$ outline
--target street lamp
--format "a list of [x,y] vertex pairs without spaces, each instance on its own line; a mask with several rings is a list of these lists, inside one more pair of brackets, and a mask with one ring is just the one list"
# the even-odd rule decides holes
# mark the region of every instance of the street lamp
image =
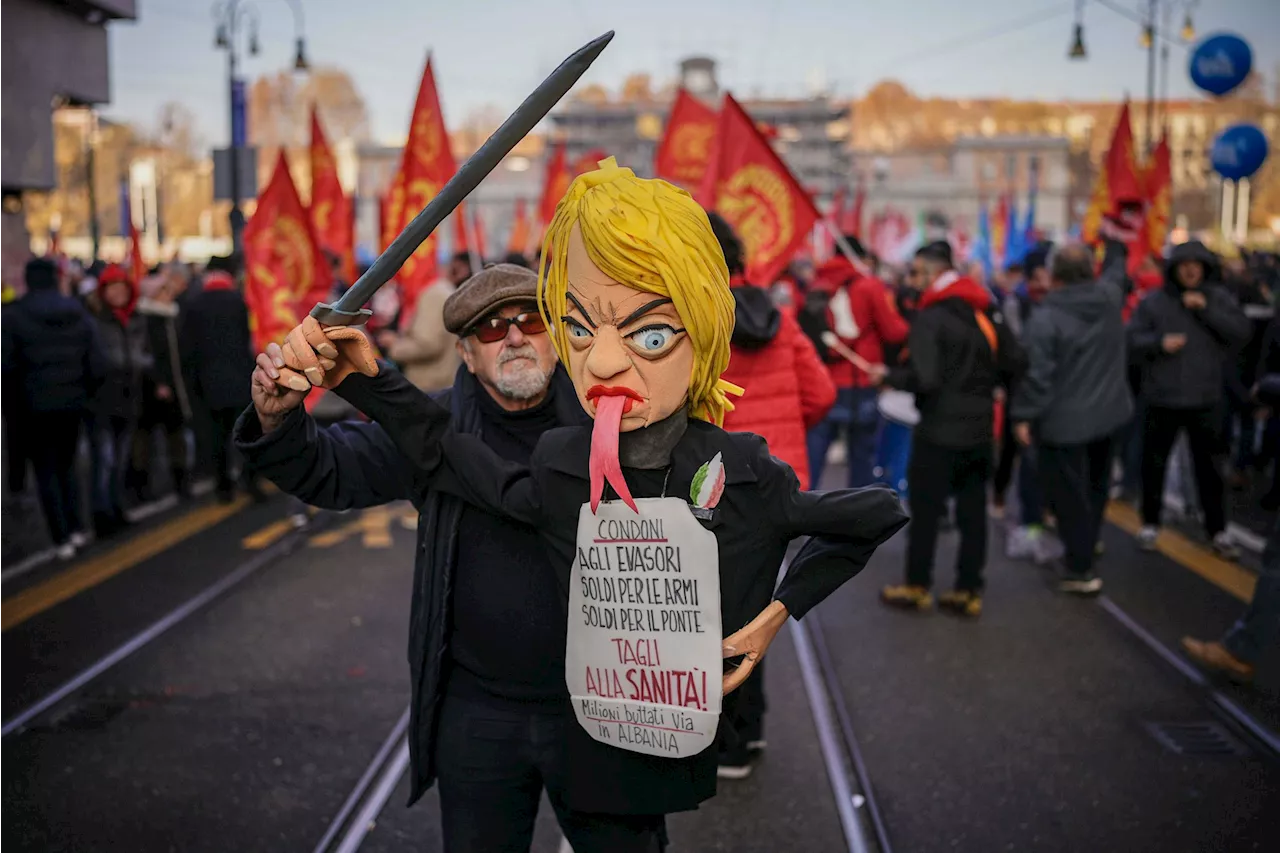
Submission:
[[1072,43],[1068,53],[1068,58],[1072,60],[1081,60],[1086,58],[1087,54],[1083,39],[1083,10],[1084,0],[1077,0]]
[[[258,30],[258,18],[252,7],[241,0],[221,0],[214,6],[215,32],[215,49],[226,50],[228,57],[228,102],[230,118],[229,173],[232,208],[229,217],[232,240],[234,264],[239,264],[243,254],[243,233],[245,218],[241,208],[239,151],[246,144],[244,121],[244,84],[237,76],[238,60],[237,43],[243,24],[248,23],[248,49],[251,57],[259,53]],[[287,0],[293,14],[295,25],[295,47],[294,70],[305,71],[310,68],[305,56],[304,23],[300,0]]]

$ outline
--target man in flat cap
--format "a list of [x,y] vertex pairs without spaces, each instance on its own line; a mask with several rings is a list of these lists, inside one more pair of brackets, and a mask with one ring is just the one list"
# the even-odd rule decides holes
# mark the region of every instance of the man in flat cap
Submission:
[[[569,841],[579,853],[641,849],[662,833],[662,817],[586,814],[568,810],[562,798],[565,727],[576,725],[568,706],[564,677],[565,623],[555,579],[535,531],[489,514],[446,495],[429,492],[419,500],[418,551],[412,598],[409,654],[411,669],[411,802],[419,799],[438,777],[445,851],[528,850],[543,788]],[[484,270],[457,289],[443,305],[444,326],[455,335],[462,362],[452,388],[437,395],[452,412],[454,430],[474,435],[510,460],[526,465],[543,431],[588,422],[567,376],[559,365],[535,303],[536,273],[512,264],[498,264]],[[321,508],[358,508],[422,496],[409,479],[412,468],[377,424],[348,422],[320,429],[301,406],[304,390],[279,395],[274,381],[284,363],[277,344],[259,356],[253,382],[253,403],[236,424],[236,442],[254,469],[289,493]]]

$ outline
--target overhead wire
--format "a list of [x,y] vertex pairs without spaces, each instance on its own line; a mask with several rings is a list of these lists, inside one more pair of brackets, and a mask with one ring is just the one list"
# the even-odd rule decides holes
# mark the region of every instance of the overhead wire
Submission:
[[990,40],[1012,34],[1046,22],[1063,15],[1073,10],[1074,3],[1059,3],[1043,8],[1036,12],[996,25],[945,40],[878,63],[883,66],[896,65],[921,59],[937,57],[958,49],[965,49],[976,46]]

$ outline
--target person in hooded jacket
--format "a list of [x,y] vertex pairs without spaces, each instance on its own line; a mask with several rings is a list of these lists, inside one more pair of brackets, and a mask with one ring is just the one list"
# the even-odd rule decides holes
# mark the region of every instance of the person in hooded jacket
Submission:
[[[833,332],[844,346],[871,365],[884,365],[886,345],[898,345],[907,339],[908,325],[899,313],[895,295],[878,277],[860,272],[848,258],[838,254],[818,267],[810,293],[811,297],[827,296],[814,329],[813,299],[805,299],[810,318],[802,323],[827,365],[837,389],[837,402],[828,415],[808,432],[808,448],[811,485],[819,487],[829,448],[843,427],[846,436],[848,487],[868,486],[875,482],[875,468],[881,419],[877,403],[878,393],[874,377],[838,353],[829,350],[821,341],[822,331]],[[848,234],[844,240],[865,264],[868,255],[857,237]]]
[[912,449],[907,475],[911,504],[905,584],[885,587],[880,596],[888,606],[927,611],[934,604],[931,590],[936,539],[948,496],[955,496],[955,519],[961,535],[955,589],[938,597],[939,605],[962,616],[980,616],[987,534],[986,488],[993,472],[994,400],[997,387],[1007,388],[1025,369],[1025,356],[999,312],[992,311],[989,290],[954,270],[950,245],[939,240],[916,251],[913,281],[923,288],[919,312],[909,331],[907,363],[873,377],[892,387],[914,393],[920,419],[912,434]]
[[1143,433],[1142,476],[1142,526],[1138,538],[1143,549],[1154,550],[1159,530],[1168,457],[1180,432],[1187,432],[1206,531],[1219,555],[1233,560],[1239,553],[1226,532],[1222,478],[1214,458],[1220,448],[1221,407],[1224,395],[1224,372],[1236,349],[1247,343],[1251,325],[1229,292],[1219,282],[1217,256],[1197,240],[1175,246],[1167,262],[1164,288],[1150,292],[1136,307],[1128,331],[1129,353],[1142,367],[1142,391],[1146,404]]
[[137,285],[122,265],[110,264],[105,267],[98,278],[98,307],[95,314],[97,329],[105,354],[106,372],[93,401],[90,433],[92,440],[94,468],[94,522],[100,536],[109,535],[128,523],[124,513],[124,481],[131,464],[133,435],[141,413],[144,385],[148,382],[154,362],[149,343],[146,319],[135,312],[138,295]]
[[1070,244],[1058,250],[1052,260],[1051,287],[1039,309],[1026,326],[1022,338],[1030,364],[1011,401],[1015,437],[1023,447],[1035,446],[1041,482],[1057,517],[1058,532],[1065,547],[1066,573],[1059,583],[1061,592],[1091,596],[1101,591],[1102,581],[1094,572],[1095,549],[1108,497],[1114,442],[1134,411],[1126,374],[1126,340],[1121,314],[1125,299],[1123,250],[1109,253],[1108,262],[1095,283],[1091,250],[1082,244]]
[[[707,216],[726,259],[735,306],[735,322],[731,345],[731,358],[723,379],[745,389],[744,395],[725,416],[724,427],[727,431],[756,433],[765,439],[773,456],[791,465],[803,489],[811,489],[805,433],[823,419],[836,400],[836,389],[812,342],[801,330],[796,320],[777,306],[768,290],[746,282],[743,244],[726,221],[712,211]],[[763,678],[759,672],[726,700],[726,724],[718,734],[719,761],[717,770],[719,778],[744,778],[752,771],[751,758],[764,749],[763,724],[765,705]]]
[[47,258],[29,260],[25,270],[27,294],[3,309],[3,379],[6,421],[23,423],[40,499],[51,539],[61,559],[70,559],[89,540],[83,528],[79,483],[75,474],[75,458],[80,430],[91,400],[105,370],[104,355],[93,320],[77,299],[59,292],[57,266]]

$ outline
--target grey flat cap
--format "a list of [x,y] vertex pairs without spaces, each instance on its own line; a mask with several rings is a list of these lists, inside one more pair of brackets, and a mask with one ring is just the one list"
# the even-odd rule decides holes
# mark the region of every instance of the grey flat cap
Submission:
[[494,265],[486,268],[465,282],[447,298],[443,310],[443,317],[446,328],[451,334],[461,334],[484,317],[503,306],[515,302],[536,302],[537,274],[530,269],[516,265],[503,263]]

